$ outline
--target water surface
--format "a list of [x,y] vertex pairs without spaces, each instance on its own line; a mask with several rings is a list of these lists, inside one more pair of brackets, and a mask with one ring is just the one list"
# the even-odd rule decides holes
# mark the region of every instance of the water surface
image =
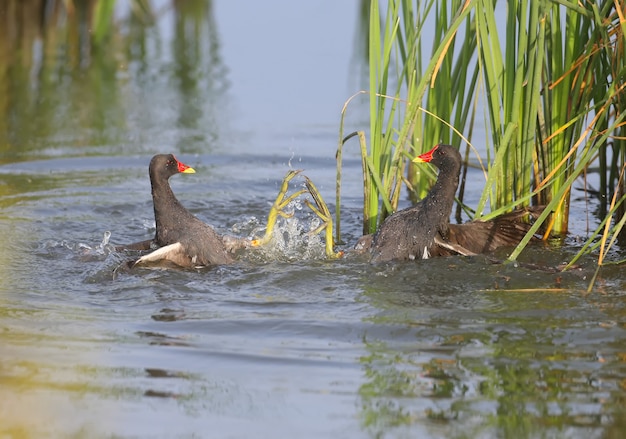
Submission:
[[[290,168],[304,168],[329,202],[334,200],[334,155],[341,105],[358,87],[358,6],[328,1],[298,6],[282,1],[243,8],[227,2],[191,2],[199,11],[163,4],[155,28],[129,25],[128,42],[114,42],[115,62],[104,56],[72,64],[71,52],[57,52],[58,63],[33,56],[34,63],[11,60],[2,79],[3,98],[0,164],[0,377],[0,434],[9,437],[334,437],[618,437],[625,428],[626,351],[623,267],[605,267],[591,294],[585,291],[596,264],[590,256],[577,269],[560,274],[523,265],[556,266],[574,255],[577,235],[585,235],[585,215],[576,217],[568,246],[531,248],[516,266],[496,264],[485,258],[451,258],[374,266],[353,256],[332,262],[322,257],[322,240],[303,236],[314,218],[303,208],[278,231],[292,236],[284,249],[275,244],[271,250],[245,256],[235,265],[194,270],[114,270],[130,257],[111,246],[149,238],[154,232],[147,166],[152,154],[172,151],[198,173],[172,177],[172,187],[186,207],[222,232],[246,237],[260,232],[281,180]],[[360,159],[351,151],[346,159],[342,227],[346,248],[360,236]],[[478,183],[469,190],[474,197],[482,188]],[[297,190],[303,181],[296,179],[290,188]]]

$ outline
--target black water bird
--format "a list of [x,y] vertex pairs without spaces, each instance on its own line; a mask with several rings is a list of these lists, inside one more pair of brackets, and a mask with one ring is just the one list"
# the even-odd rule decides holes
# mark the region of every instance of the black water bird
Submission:
[[155,235],[153,239],[124,246],[122,248],[132,250],[154,250],[129,265],[134,266],[139,264],[169,262],[181,267],[189,268],[233,263],[234,259],[231,251],[237,247],[246,245],[243,239],[223,236],[217,233],[214,228],[200,220],[186,209],[175,196],[169,184],[169,178],[179,173],[196,173],[193,168],[177,160],[173,154],[160,154],[155,156],[150,160],[149,170],[156,227]]
[[541,208],[519,210],[502,215],[490,221],[475,220],[464,224],[450,224],[449,220],[458,186],[462,160],[458,151],[450,145],[439,144],[429,151],[415,158],[414,162],[431,163],[439,169],[437,181],[425,198],[415,205],[397,212],[386,218],[376,233],[362,237],[357,244],[357,250],[370,253],[372,262],[421,259],[458,254],[467,256],[492,252],[500,247],[518,244],[531,227],[524,220],[529,214],[534,215],[541,212]]

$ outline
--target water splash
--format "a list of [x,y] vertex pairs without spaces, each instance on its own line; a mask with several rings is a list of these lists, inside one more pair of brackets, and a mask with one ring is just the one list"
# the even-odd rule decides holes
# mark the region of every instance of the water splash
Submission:
[[101,256],[106,256],[115,251],[115,246],[110,244],[111,232],[106,230],[100,243],[93,247],[85,242],[71,242],[67,240],[61,240],[59,241],[51,239],[46,240],[40,245],[39,250],[43,253],[52,254],[56,254],[59,249],[64,249],[72,251],[69,256],[74,256],[78,255],[82,260],[97,259],[102,259]]
[[111,236],[111,231],[105,231],[103,235],[102,241],[96,247],[92,247],[87,244],[81,243],[78,244],[78,248],[82,255],[102,255],[106,256],[110,253],[115,251],[115,247],[109,243]]
[[234,235],[241,236],[247,236],[251,237],[263,233],[264,227],[256,216],[252,216],[242,221],[236,223],[231,226],[230,230]]
[[[325,258],[325,248],[323,240],[319,235],[310,233],[320,225],[320,219],[313,215],[308,218],[300,219],[294,213],[303,209],[303,203],[297,199],[290,203],[284,210],[288,217],[279,219],[274,228],[271,240],[266,244],[258,248],[252,248],[243,255],[244,259],[253,262],[283,261],[287,262]],[[259,224],[258,220],[255,218],[243,224],[237,224],[237,230],[248,228],[250,231],[248,236],[253,239],[263,235],[265,231],[265,227]],[[256,226],[250,229],[251,224]]]

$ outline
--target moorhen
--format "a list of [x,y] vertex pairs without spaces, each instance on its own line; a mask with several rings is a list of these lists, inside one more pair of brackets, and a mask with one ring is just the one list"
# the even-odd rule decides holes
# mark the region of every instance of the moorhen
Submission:
[[357,250],[370,252],[372,262],[380,262],[400,260],[427,259],[433,257],[459,254],[466,256],[491,252],[502,246],[516,245],[525,235],[531,226],[523,221],[523,217],[536,214],[541,208],[520,210],[502,215],[490,221],[477,220],[458,225],[448,223],[458,185],[462,160],[458,151],[450,145],[439,144],[429,151],[415,158],[414,162],[433,163],[439,170],[437,181],[425,198],[415,205],[395,213],[386,219],[375,234],[362,237],[356,245]]
[[179,173],[195,173],[194,169],[177,160],[173,154],[160,154],[154,156],[150,162],[149,169],[156,226],[156,233],[153,239],[132,244],[122,247],[131,250],[155,250],[132,263],[131,267],[144,263],[169,262],[179,266],[189,268],[232,263],[234,259],[231,253],[232,248],[245,246],[244,240],[220,235],[210,226],[191,214],[176,198],[169,184],[169,177]]

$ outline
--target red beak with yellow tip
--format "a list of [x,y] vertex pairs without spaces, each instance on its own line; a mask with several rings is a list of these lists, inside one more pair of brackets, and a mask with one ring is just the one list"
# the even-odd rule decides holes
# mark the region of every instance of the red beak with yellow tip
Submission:
[[433,157],[433,153],[436,151],[439,146],[440,145],[436,145],[434,148],[427,152],[415,157],[413,160],[414,163],[427,163],[431,161]]

